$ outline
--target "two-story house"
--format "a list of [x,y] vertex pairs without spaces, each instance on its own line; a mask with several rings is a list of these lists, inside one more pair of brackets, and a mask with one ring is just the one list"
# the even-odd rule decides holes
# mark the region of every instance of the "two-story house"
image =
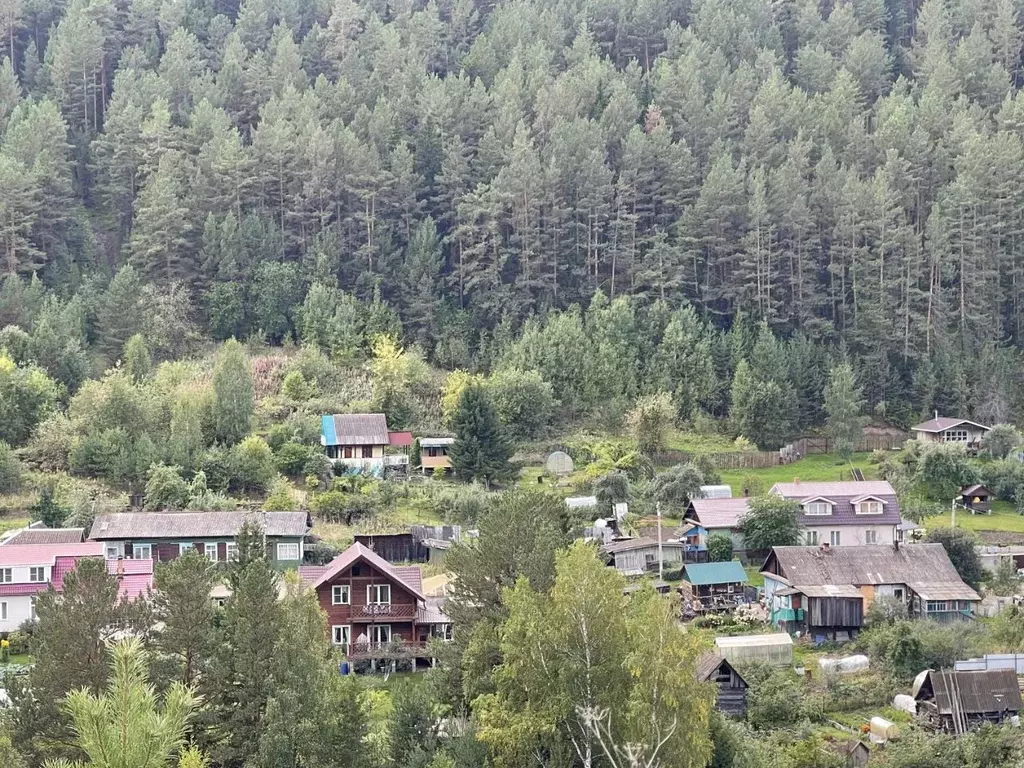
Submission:
[[[35,619],[35,603],[37,595],[52,587],[58,592],[62,591],[64,578],[84,558],[102,558],[104,553],[104,545],[98,542],[81,542],[77,543],[21,545],[17,544],[0,546],[0,634],[16,630],[24,623]],[[133,599],[148,592],[152,584],[153,565],[151,560],[132,561],[108,561],[108,571],[119,579],[119,593],[122,599]]]
[[412,444],[412,434],[408,432],[391,432],[388,428],[385,414],[349,414],[323,415],[321,421],[321,442],[328,458],[332,460],[339,471],[361,472],[380,476],[387,470],[404,472],[408,470],[409,460],[409,450]]
[[199,551],[212,561],[223,562],[233,559],[236,546],[235,539],[246,522],[254,523],[261,529],[265,538],[269,558],[278,568],[296,568],[302,563],[305,549],[305,538],[311,529],[311,520],[307,512],[267,512],[224,511],[218,512],[119,513],[97,516],[90,532],[90,540],[104,544],[103,553],[107,559],[150,559],[160,562],[171,560],[192,549]]
[[881,545],[894,543],[899,538],[900,510],[895,491],[887,481],[801,482],[796,481],[789,483],[776,483],[769,492],[799,503],[802,509],[800,524],[805,533],[805,545],[814,546],[824,543],[833,546]]
[[303,566],[299,576],[317,593],[319,604],[327,615],[330,640],[350,659],[429,658],[428,642],[432,638],[451,639],[451,623],[443,611],[443,598],[428,598],[423,594],[421,569],[417,566],[394,566],[362,544],[356,542],[326,566]]

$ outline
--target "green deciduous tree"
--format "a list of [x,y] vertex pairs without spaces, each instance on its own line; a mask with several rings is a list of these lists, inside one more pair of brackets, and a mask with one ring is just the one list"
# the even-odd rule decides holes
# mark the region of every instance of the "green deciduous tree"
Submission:
[[152,370],[152,359],[144,335],[136,333],[125,344],[123,355],[123,359],[126,372],[137,384],[148,377]]
[[970,532],[960,528],[933,527],[929,531],[925,541],[942,544],[961,578],[969,585],[977,587],[983,579],[983,573],[980,559],[975,544],[975,538]]
[[733,559],[733,548],[732,541],[728,534],[718,532],[708,536],[707,545],[708,556],[711,562],[725,562]]
[[801,508],[799,503],[773,494],[750,498],[747,510],[739,521],[745,545],[748,549],[759,550],[766,550],[776,546],[793,546],[801,544],[802,535],[800,522]]
[[213,379],[214,396],[211,411],[215,439],[227,445],[232,445],[238,442],[248,434],[254,407],[254,395],[253,382],[249,358],[241,344],[232,338],[224,344],[214,370]]
[[634,407],[626,414],[626,424],[640,451],[647,456],[651,456],[666,449],[668,438],[674,425],[675,409],[670,396],[664,392],[640,397]]

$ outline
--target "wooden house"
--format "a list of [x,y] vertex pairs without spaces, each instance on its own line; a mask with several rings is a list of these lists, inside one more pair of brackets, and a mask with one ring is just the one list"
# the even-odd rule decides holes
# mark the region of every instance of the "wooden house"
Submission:
[[424,437],[419,439],[419,457],[420,465],[424,474],[428,474],[436,469],[451,470],[449,451],[455,440],[451,437]]
[[160,563],[171,560],[190,550],[197,550],[213,562],[224,562],[233,559],[236,546],[235,539],[246,521],[255,524],[263,531],[270,560],[278,568],[293,568],[300,565],[304,557],[305,539],[311,528],[311,518],[307,512],[267,512],[222,511],[212,512],[121,513],[98,516],[92,526],[89,539],[104,543],[106,559],[151,559]]
[[323,415],[321,421],[321,442],[327,455],[334,463],[336,471],[347,471],[381,476],[388,470],[404,472],[408,469],[410,447],[413,439],[410,432],[389,432],[385,414],[353,414]]
[[992,506],[992,502],[996,500],[996,495],[989,489],[985,486],[980,484],[976,484],[962,488],[958,498],[960,504],[973,514],[991,514]]
[[681,590],[695,612],[730,610],[746,602],[745,589],[749,582],[745,571],[739,561],[715,562],[684,565]]
[[710,652],[700,658],[696,666],[696,678],[698,682],[710,682],[715,684],[718,689],[714,708],[726,715],[741,718],[745,716],[748,684],[728,660],[716,653]]
[[964,444],[968,449],[976,450],[980,445],[983,436],[989,431],[990,427],[962,418],[940,417],[936,411],[933,418],[910,428],[916,439],[923,442],[952,442]]
[[331,642],[350,659],[364,660],[425,659],[430,657],[429,641],[433,638],[451,640],[451,623],[443,610],[444,598],[427,598],[423,592],[421,569],[417,566],[393,566],[364,545],[356,543],[325,566],[306,566],[300,569],[300,577],[316,592],[320,606],[326,615]]
[[847,640],[862,628],[865,613],[875,599],[887,598],[903,602],[911,616],[930,618],[940,622],[965,620],[974,615],[981,597],[961,579],[941,544],[898,544],[889,546],[819,547],[775,547],[762,567],[771,621],[776,627],[791,632],[802,631],[821,639]]
[[931,729],[954,734],[961,734],[987,723],[1000,724],[1018,715],[1024,706],[1015,669],[989,669],[969,671],[944,671],[924,670],[915,680],[912,692],[917,704],[918,715]]
[[[650,570],[659,570],[659,545],[656,538],[646,537],[638,537],[615,541],[602,547],[600,551],[619,572],[627,576],[639,576]],[[665,568],[678,568],[683,564],[686,545],[678,541],[663,540],[661,544],[661,555]]]
[[699,524],[706,532],[706,536],[721,533],[729,536],[733,546],[733,552],[741,554],[746,550],[740,528],[740,521],[748,508],[748,498],[716,498],[691,499],[686,510],[685,517],[687,522]]

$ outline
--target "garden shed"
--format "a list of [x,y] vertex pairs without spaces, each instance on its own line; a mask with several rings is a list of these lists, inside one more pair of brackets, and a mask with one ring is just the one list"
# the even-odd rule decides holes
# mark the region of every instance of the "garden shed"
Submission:
[[764,663],[776,666],[788,666],[792,664],[793,656],[793,641],[789,634],[784,633],[715,637],[715,651],[732,664],[757,663]]

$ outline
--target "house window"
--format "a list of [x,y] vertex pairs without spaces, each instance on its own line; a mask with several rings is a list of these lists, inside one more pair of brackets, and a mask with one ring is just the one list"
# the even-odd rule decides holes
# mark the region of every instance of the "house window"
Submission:
[[968,442],[968,431],[963,429],[958,429],[954,430],[950,430],[945,433],[945,440],[949,442]]
[[215,543],[205,543],[204,548],[205,552],[205,556],[210,560],[214,562],[218,560],[218,545]]
[[806,544],[809,546],[815,546],[819,544],[819,532],[816,530],[808,530],[806,533]]
[[367,585],[367,605],[387,605],[391,603],[391,588],[389,584],[382,584],[378,585]]
[[30,567],[29,572],[29,581],[32,582],[37,583],[46,581],[46,571],[45,567]]
[[349,585],[334,585],[332,588],[332,605],[350,605],[350,590]]
[[343,449],[343,457],[346,459],[351,459],[353,456],[353,450],[352,446],[345,446]]
[[865,531],[865,544],[877,544],[877,531],[873,529],[869,529]]
[[106,548],[106,560],[115,560],[120,557],[120,553],[119,548],[115,545],[108,545]]
[[841,545],[841,531],[830,531],[830,546],[837,546]]
[[893,595],[895,599],[900,601],[904,601],[904,590],[901,588],[894,588]]
[[332,640],[334,645],[346,647],[351,643],[351,629],[350,625],[334,625],[332,628]]
[[391,629],[390,625],[384,624],[379,625],[371,625],[370,629],[371,633],[370,637],[373,644],[385,645],[391,643]]
[[132,549],[133,555],[133,559],[152,559],[152,544],[135,544]]
[[817,501],[806,504],[804,508],[805,514],[812,516],[827,516],[832,514],[832,506],[827,502]]
[[947,601],[927,601],[926,606],[926,610],[928,613],[937,612],[945,612],[947,609]]
[[195,547],[190,543],[179,543],[179,556],[182,556],[186,554]]
[[37,620],[36,605],[36,598],[32,597],[30,600],[30,620]]
[[6,621],[8,618],[8,602],[0,602],[0,620]]
[[228,542],[226,545],[226,557],[227,561],[232,562],[237,559],[237,544],[234,542]]
[[863,501],[858,504],[857,514],[868,515],[879,515],[883,513],[883,506],[882,502],[875,500],[870,501]]
[[279,543],[277,546],[277,558],[279,561],[284,560],[296,560],[300,559],[299,548],[299,543]]
[[446,641],[451,641],[453,637],[452,630],[452,626],[449,622],[444,624],[440,624],[432,625],[431,635],[436,638]]
[[362,458],[368,459],[373,457],[373,446],[362,446]]
[[2,568],[0,571],[0,583],[11,583],[13,580],[12,568]]

